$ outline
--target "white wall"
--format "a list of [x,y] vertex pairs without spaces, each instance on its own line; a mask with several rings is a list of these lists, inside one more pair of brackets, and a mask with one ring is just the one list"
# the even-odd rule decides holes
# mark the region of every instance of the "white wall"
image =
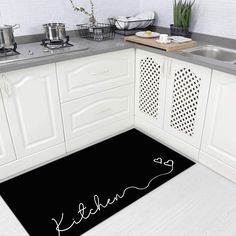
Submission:
[[[43,33],[42,24],[52,22],[62,22],[66,24],[71,29],[76,29],[75,25],[79,23],[86,23],[88,19],[84,14],[80,13],[74,12],[69,1],[70,0],[0,0],[0,24],[14,24],[18,23],[22,26],[19,30],[15,30],[15,36],[24,35]],[[134,4],[134,0],[93,0],[95,7],[97,19],[98,21],[103,22],[109,17],[113,16],[122,15],[126,15],[135,14],[139,12],[139,4]],[[81,3],[80,5],[86,8],[90,9],[89,0],[74,0],[76,4]]]
[[[21,25],[21,29],[15,31],[15,36],[42,33],[42,24],[52,22],[63,22],[72,29],[76,29],[75,25],[79,23],[86,23],[88,18],[82,14],[73,11],[70,4],[69,0],[0,0],[0,23],[9,24],[14,24],[18,23]],[[193,19],[191,29],[195,32],[214,35],[224,37],[232,38],[236,39],[236,31],[235,27],[236,19],[236,15],[235,11],[236,7],[236,0],[197,0],[194,6]],[[159,17],[157,24],[159,26],[168,27],[173,22],[172,17],[172,8],[173,0],[93,0],[95,5],[96,15],[99,22],[104,22],[108,17],[122,15],[132,15],[145,10],[153,10],[157,12]],[[84,7],[89,8],[88,0],[74,0],[75,3],[81,3]]]
[[[192,31],[200,33],[207,34],[229,38],[232,38],[236,39],[236,30],[235,26],[236,22],[236,0],[195,0],[195,3],[193,11],[193,19],[191,27]],[[158,13],[159,17],[157,24],[159,26],[168,27],[173,21],[172,10],[173,0],[140,0],[141,2],[140,9],[145,10],[153,9]]]

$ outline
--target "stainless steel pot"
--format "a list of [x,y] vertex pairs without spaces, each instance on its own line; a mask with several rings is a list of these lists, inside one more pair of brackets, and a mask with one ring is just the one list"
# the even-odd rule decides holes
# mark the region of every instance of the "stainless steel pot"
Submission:
[[19,26],[21,25],[17,24],[13,26],[9,25],[0,25],[0,48],[12,48],[14,46],[15,42],[14,33],[13,34],[14,29],[17,29],[21,27]]
[[54,41],[61,41],[61,40],[65,41],[66,39],[66,37],[65,24],[61,23],[48,23],[43,25],[45,32],[45,36],[47,40]]

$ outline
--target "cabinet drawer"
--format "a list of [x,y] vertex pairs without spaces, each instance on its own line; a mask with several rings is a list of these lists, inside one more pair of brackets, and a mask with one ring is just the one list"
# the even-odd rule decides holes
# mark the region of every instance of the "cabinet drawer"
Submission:
[[111,124],[117,121],[128,118],[133,116],[134,106],[134,85],[129,85],[114,89],[112,89],[107,91],[69,102],[62,105],[63,118],[64,122],[66,139],[71,139]]
[[134,49],[129,49],[116,52],[102,54],[68,61],[57,63],[57,69],[61,99],[62,102],[65,102],[88,95],[101,91],[119,86],[125,84],[130,83],[134,81]]

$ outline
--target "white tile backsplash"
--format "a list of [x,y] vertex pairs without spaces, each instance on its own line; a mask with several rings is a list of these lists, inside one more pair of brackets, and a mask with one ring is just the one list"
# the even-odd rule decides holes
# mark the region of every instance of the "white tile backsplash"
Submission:
[[[82,23],[86,23],[89,18],[82,13],[75,12],[72,8],[69,0],[4,0],[0,0],[0,24],[14,24],[18,23],[22,26],[19,30],[15,30],[15,36],[24,35],[43,33],[42,24],[52,22],[62,22],[66,24],[70,29],[75,29],[77,24]],[[139,5],[135,4],[133,0],[93,0],[95,7],[95,11],[98,22],[106,22],[108,17],[120,15],[129,15],[136,14],[139,10]],[[79,4],[89,10],[90,10],[89,0],[74,0],[75,4],[79,6]]]
[[[63,22],[71,29],[76,29],[75,25],[79,23],[85,23],[88,19],[84,14],[75,12],[71,7],[69,0],[18,0],[0,0],[0,23],[9,24],[14,24],[19,23],[22,27],[14,32],[16,36],[43,33],[42,24],[50,22]],[[197,0],[194,6],[193,19],[191,29],[195,32],[236,39],[236,32],[235,28],[236,16],[235,12],[236,6],[236,0]],[[172,10],[173,0],[94,0],[96,15],[98,22],[106,22],[107,17],[123,15],[130,16],[146,10],[154,10],[158,15],[157,25],[159,26],[168,27],[173,21]],[[89,9],[89,0],[74,0],[75,3],[79,3]]]

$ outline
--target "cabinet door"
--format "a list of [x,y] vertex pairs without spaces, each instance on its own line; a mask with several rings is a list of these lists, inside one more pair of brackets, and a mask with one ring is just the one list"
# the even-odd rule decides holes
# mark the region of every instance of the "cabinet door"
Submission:
[[2,165],[10,162],[16,159],[10,134],[7,120],[3,104],[2,99],[1,92],[0,94],[0,165]]
[[64,102],[92,94],[112,88],[114,88],[126,84],[134,82],[134,63],[135,59],[134,49],[129,49],[120,51],[108,53],[72,60],[57,63],[57,69],[61,101]]
[[[133,119],[134,103],[134,85],[129,85],[109,90],[69,102],[62,105],[63,118],[65,127],[65,134],[67,140],[83,135],[87,133],[90,133],[116,123],[117,122],[127,119],[128,117]],[[126,124],[124,120],[124,128]]]
[[3,94],[7,114],[14,144],[16,151],[17,157],[21,158],[41,151],[63,142],[63,133],[60,106],[56,77],[55,64],[50,64],[17,71],[14,71],[4,74],[4,82],[8,92]]
[[153,124],[157,127],[161,128],[163,127],[164,109],[164,102],[166,85],[165,66],[165,57],[157,54],[141,50],[137,50],[136,59],[136,86],[135,93],[136,97],[135,106],[135,114],[136,116],[145,120]]
[[[213,74],[210,93],[209,102],[207,109],[206,119],[205,124],[202,143],[201,150],[210,155],[214,159],[218,160],[236,169],[236,108],[235,104],[236,98],[236,76],[220,72],[214,71]],[[200,161],[204,161],[200,156]]]
[[207,103],[209,88],[211,76],[211,70],[207,68],[192,64],[182,61],[171,59],[171,67],[170,73],[167,78],[167,84],[166,105],[165,116],[164,129],[171,134],[184,141],[198,148],[200,147],[200,144],[206,107]]

